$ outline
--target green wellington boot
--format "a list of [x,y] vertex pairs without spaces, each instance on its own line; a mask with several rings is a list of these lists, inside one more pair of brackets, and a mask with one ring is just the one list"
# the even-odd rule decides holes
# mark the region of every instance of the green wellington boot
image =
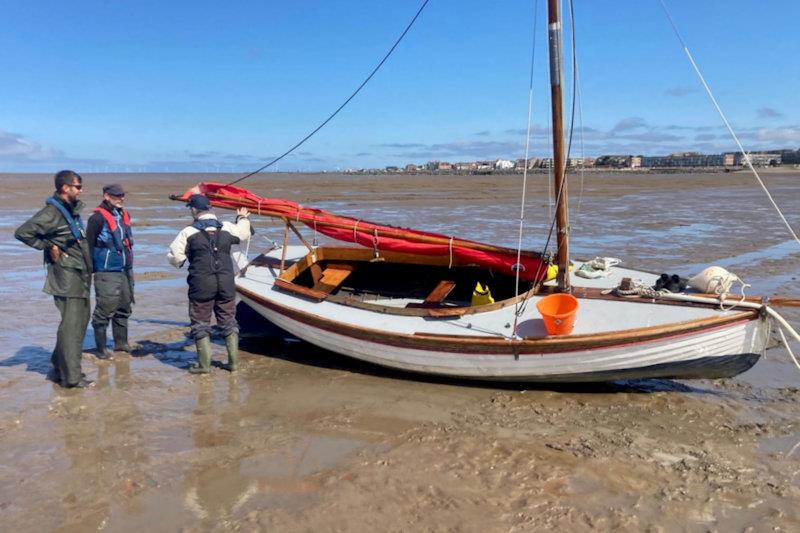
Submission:
[[210,338],[209,336],[196,340],[196,345],[198,362],[189,367],[188,371],[193,374],[207,374],[211,372],[211,359],[212,347]]
[[237,371],[238,367],[238,333],[232,333],[224,337],[228,355],[228,362],[227,369],[231,372]]

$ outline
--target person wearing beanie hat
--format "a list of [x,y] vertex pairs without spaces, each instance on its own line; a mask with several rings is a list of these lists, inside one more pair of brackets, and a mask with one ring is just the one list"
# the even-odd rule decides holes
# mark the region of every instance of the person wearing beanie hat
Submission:
[[179,269],[189,260],[188,292],[191,335],[196,345],[198,362],[189,368],[189,372],[196,374],[208,374],[211,369],[211,315],[215,314],[217,326],[223,331],[228,357],[227,369],[232,372],[237,370],[238,354],[238,325],[235,314],[235,292],[233,263],[230,255],[232,246],[248,241],[251,234],[248,209],[242,208],[238,209],[235,223],[219,221],[213,212],[207,195],[195,194],[190,197],[187,204],[194,222],[183,229],[169,246],[168,261]]
[[95,306],[92,317],[97,359],[111,359],[112,355],[107,345],[107,325],[111,321],[114,351],[130,352],[131,348],[128,342],[128,321],[134,301],[133,256],[133,235],[130,215],[124,207],[125,191],[121,185],[116,183],[103,186],[103,200],[90,217],[87,226],[87,238],[91,251],[95,285]]

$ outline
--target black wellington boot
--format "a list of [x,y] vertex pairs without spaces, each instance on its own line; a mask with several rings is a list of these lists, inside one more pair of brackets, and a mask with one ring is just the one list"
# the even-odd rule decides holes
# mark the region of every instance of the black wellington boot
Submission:
[[128,329],[126,325],[125,326],[112,322],[112,331],[114,343],[114,350],[124,352],[130,353],[131,348],[128,342]]
[[107,338],[106,335],[106,327],[93,327],[96,346],[96,358],[103,360],[109,360],[113,359],[112,353],[108,349],[106,343]]

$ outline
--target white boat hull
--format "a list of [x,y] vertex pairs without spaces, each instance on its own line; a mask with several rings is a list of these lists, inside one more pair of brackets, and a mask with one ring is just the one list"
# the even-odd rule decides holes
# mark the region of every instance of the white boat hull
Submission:
[[371,363],[400,370],[445,376],[516,381],[551,382],[601,381],[655,377],[678,378],[728,377],[741,373],[756,363],[765,346],[766,339],[763,320],[752,320],[709,331],[668,338],[650,343],[622,344],[602,349],[580,350],[558,353],[522,353],[518,355],[490,353],[456,353],[431,349],[417,349],[387,342],[372,341],[338,333],[297,320],[246,297],[242,297],[243,301],[272,323],[301,339],[325,349]]
[[[530,319],[520,324],[521,339],[510,335],[509,320],[513,320],[513,306],[467,317],[430,317],[386,315],[327,301],[315,302],[274,288],[275,269],[256,266],[237,279],[237,289],[242,300],[271,323],[305,341],[330,351],[382,366],[417,373],[478,379],[541,382],[577,382],[645,378],[719,378],[737,375],[754,365],[765,349],[769,333],[769,321],[753,313],[667,306],[630,301],[581,300],[582,311],[574,336],[548,338],[539,320]],[[629,275],[632,271],[620,271],[617,275]],[[617,283],[613,278],[601,283]]]

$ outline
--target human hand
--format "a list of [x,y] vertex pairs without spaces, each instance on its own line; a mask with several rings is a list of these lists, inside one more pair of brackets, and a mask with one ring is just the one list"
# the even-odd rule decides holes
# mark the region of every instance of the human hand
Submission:
[[63,256],[68,256],[67,252],[63,252],[57,245],[52,245],[49,250],[49,254],[51,259],[54,263],[58,263],[59,259]]
[[237,216],[244,217],[248,217],[250,213],[248,209],[244,207],[240,207],[242,208],[237,209]]

